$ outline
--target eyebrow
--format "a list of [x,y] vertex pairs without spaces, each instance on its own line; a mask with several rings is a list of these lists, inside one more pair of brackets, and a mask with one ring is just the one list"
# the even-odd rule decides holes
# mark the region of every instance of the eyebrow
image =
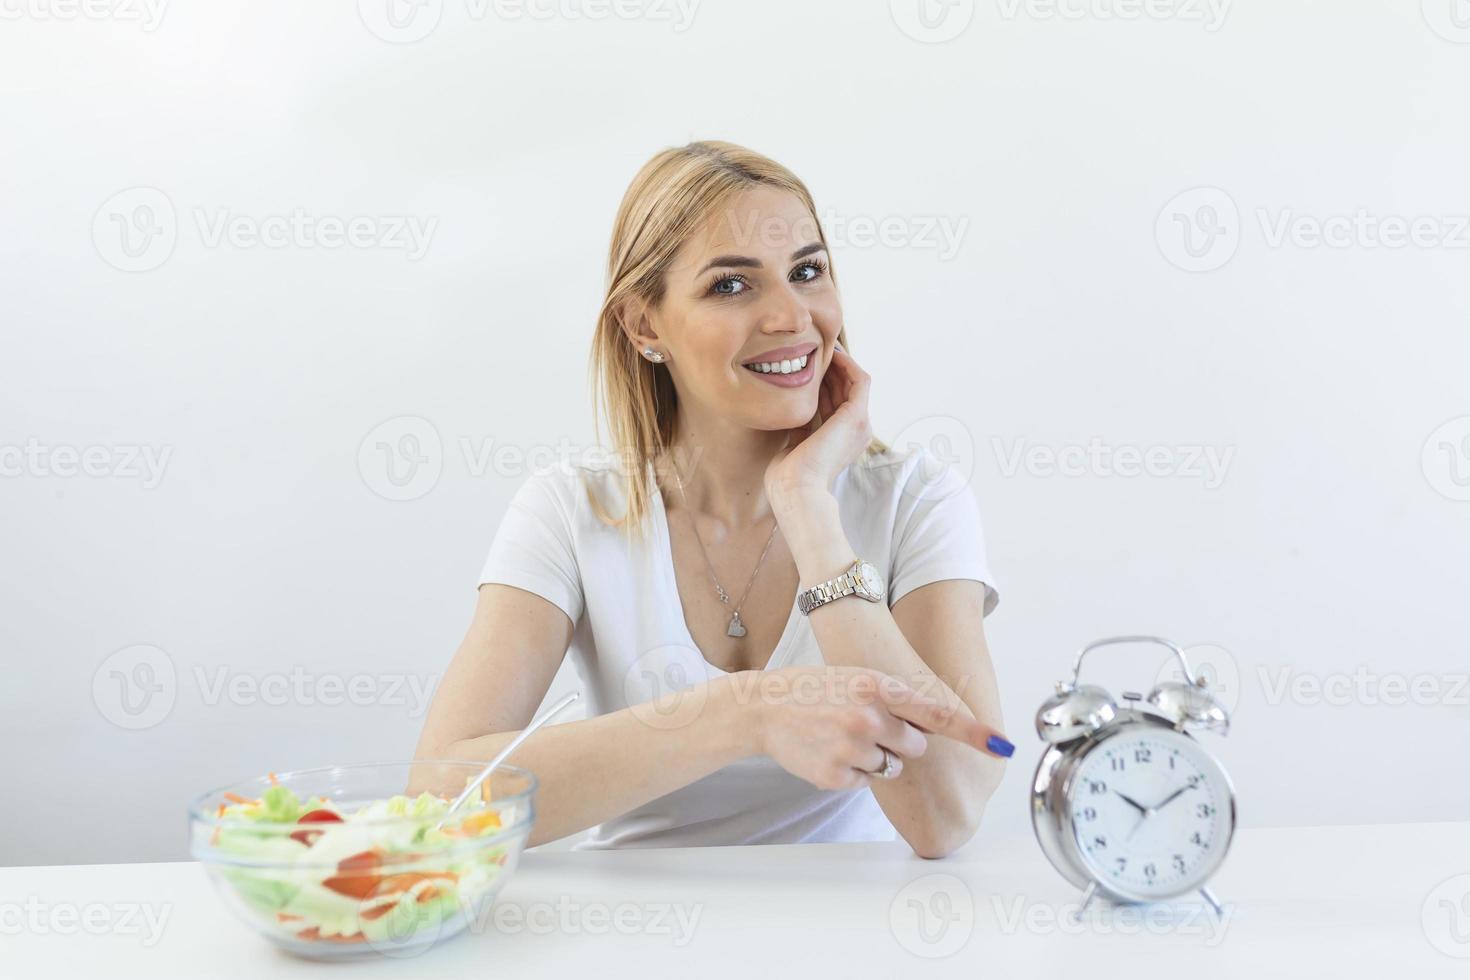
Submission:
[[[759,260],[751,257],[735,255],[722,255],[713,259],[694,275],[700,275],[712,268],[721,266],[730,267],[738,267],[759,268],[763,265]],[[820,242],[813,242],[802,247],[793,252],[790,258],[793,262],[813,253],[826,250],[824,244]]]

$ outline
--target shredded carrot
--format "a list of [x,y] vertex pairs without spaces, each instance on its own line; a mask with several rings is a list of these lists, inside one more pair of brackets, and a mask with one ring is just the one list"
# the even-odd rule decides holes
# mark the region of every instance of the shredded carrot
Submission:
[[278,778],[274,772],[269,772],[268,775],[270,784],[273,786],[278,786]]
[[226,808],[225,804],[219,804],[217,811],[217,817],[220,817],[224,815]]
[[223,795],[225,799],[235,803],[244,804],[255,804],[259,802],[258,800],[253,800],[232,792],[225,792]]

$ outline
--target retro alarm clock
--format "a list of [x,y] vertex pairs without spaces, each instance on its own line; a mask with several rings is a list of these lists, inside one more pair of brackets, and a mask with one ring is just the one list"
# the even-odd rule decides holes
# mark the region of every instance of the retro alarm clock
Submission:
[[[1229,713],[1190,669],[1182,649],[1166,639],[1148,636],[1126,636],[1097,640],[1076,653],[1071,682],[1058,682],[1055,695],[1045,702],[1036,715],[1037,734],[1047,745],[1034,775],[1031,797],[1032,826],[1043,852],[1060,874],[1084,891],[1078,918],[1097,894],[1123,905],[1159,901],[1197,890],[1219,915],[1222,906],[1205,884],[1227,855],[1236,823],[1235,791],[1222,764],[1190,734],[1197,729],[1228,734]],[[1078,683],[1083,658],[1091,651],[1113,644],[1163,644],[1180,660],[1184,681],[1162,681],[1146,696],[1124,691],[1121,703],[1102,687]]]

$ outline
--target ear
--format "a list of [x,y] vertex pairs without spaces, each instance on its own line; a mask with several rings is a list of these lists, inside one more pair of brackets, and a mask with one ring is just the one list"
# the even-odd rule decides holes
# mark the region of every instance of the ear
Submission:
[[626,335],[637,350],[641,352],[646,346],[658,346],[659,336],[653,322],[652,309],[639,297],[629,297],[619,306],[617,320]]

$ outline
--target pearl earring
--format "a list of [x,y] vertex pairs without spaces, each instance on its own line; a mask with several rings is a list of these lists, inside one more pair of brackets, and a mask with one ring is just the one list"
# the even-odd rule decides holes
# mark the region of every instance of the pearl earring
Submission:
[[650,347],[643,350],[643,355],[649,360],[655,363],[662,363],[666,359],[664,354]]

